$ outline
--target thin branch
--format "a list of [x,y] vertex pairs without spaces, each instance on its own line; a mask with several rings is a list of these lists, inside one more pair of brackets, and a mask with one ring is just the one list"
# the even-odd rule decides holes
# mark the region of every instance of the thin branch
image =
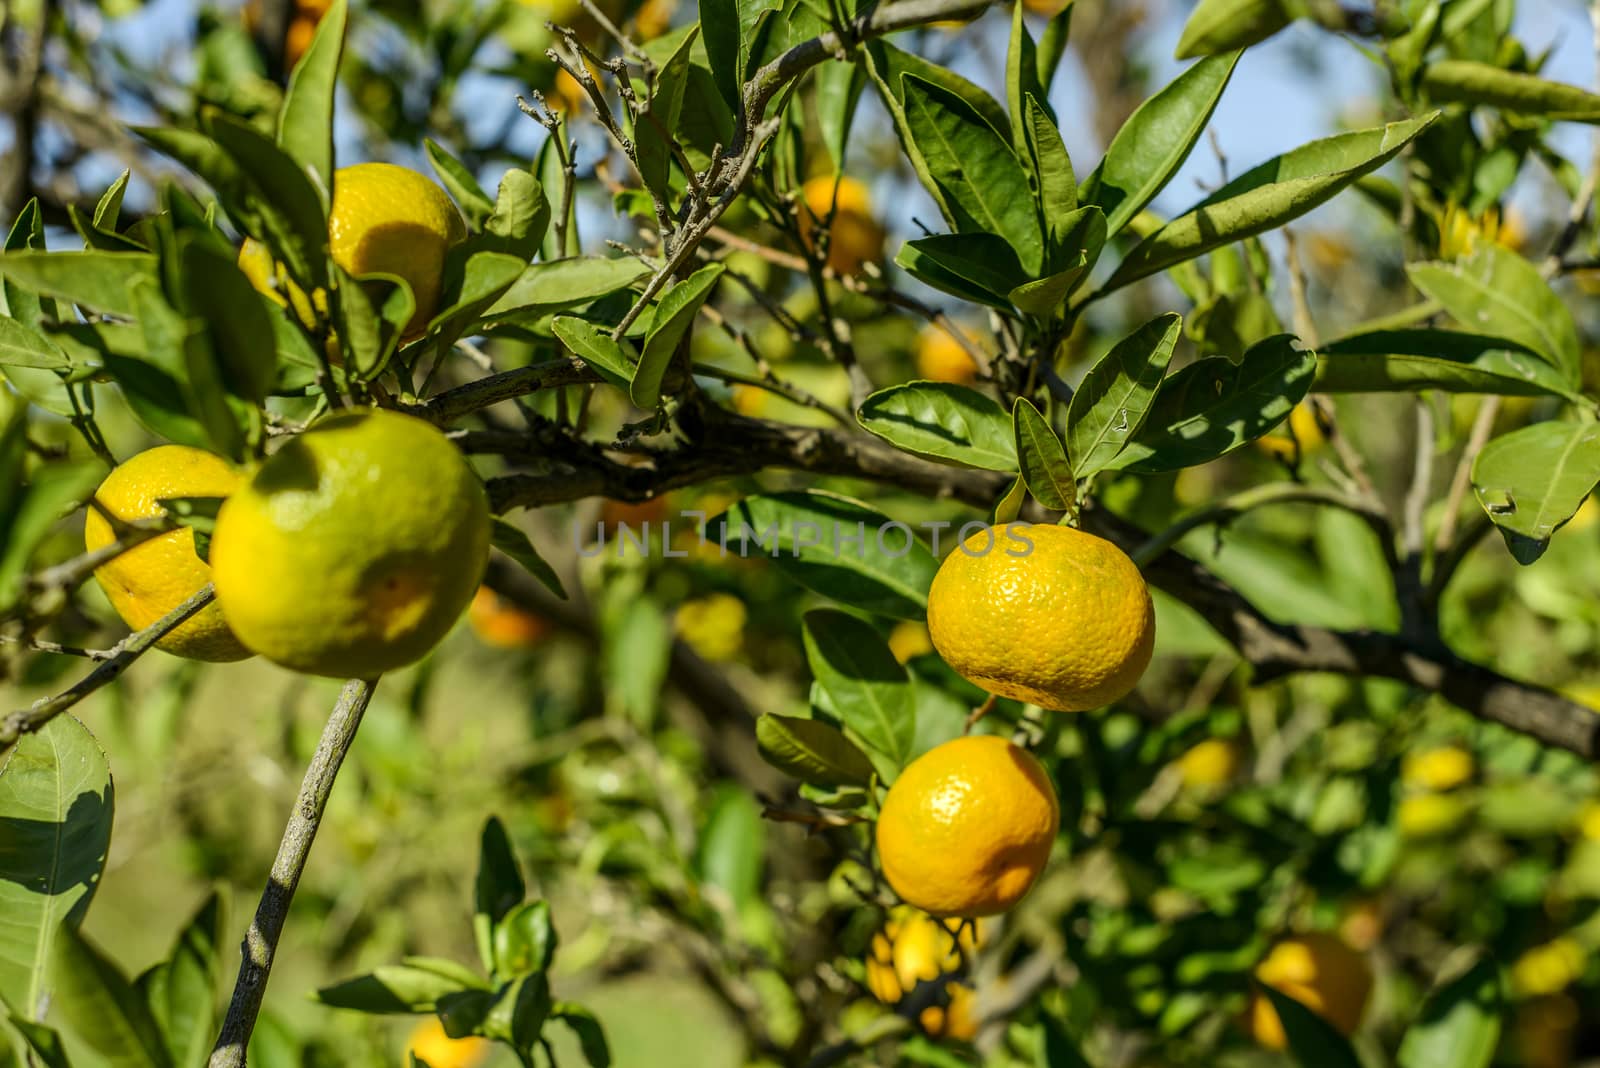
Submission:
[[501,402],[550,388],[601,382],[601,377],[580,359],[568,358],[547,361],[491,375],[439,393],[428,400],[400,408],[406,412],[442,426]]
[[1501,406],[1501,397],[1492,394],[1481,402],[1462,453],[1453,476],[1435,542],[1435,551],[1442,554],[1449,550],[1454,539],[1461,506],[1470,486],[1471,468],[1478,454],[1489,440]]
[[253,922],[243,942],[240,971],[219,1038],[208,1063],[208,1068],[244,1068],[248,1044],[259,1014],[281,934],[313,844],[338,771],[353,742],[376,685],[376,680],[352,680],[344,685],[308,767],[287,824]]
[[21,645],[31,651],[70,656],[95,661],[103,661],[111,659],[114,654],[111,650],[102,650],[66,645],[52,641],[34,638],[23,638],[7,635],[0,635],[0,643]]

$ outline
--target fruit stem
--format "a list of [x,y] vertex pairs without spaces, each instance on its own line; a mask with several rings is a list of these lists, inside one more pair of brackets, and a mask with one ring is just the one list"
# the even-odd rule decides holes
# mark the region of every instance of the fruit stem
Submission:
[[970,734],[975,725],[993,710],[997,702],[997,695],[991,693],[982,705],[973,710],[966,719],[963,734]]

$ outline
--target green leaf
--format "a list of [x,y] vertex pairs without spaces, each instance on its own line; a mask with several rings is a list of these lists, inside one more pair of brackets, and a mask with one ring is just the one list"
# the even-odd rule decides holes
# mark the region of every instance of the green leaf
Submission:
[[1421,118],[1339,135],[1309,143],[1244,173],[1142,241],[1125,259],[1100,292],[1105,293],[1209,251],[1276,228],[1322,204],[1361,177],[1381,167],[1435,120],[1437,112]]
[[[181,404],[181,414],[186,413],[203,435],[201,441],[190,441],[237,460],[244,460],[247,435],[239,414],[229,405],[212,349],[198,321],[186,319],[163,300],[156,281],[141,278],[132,283],[139,324],[145,336],[147,358],[137,364],[167,377],[167,389],[175,391]],[[107,358],[107,367],[130,392],[129,402],[142,417],[141,403],[131,394],[143,392],[142,383],[130,387],[121,374],[124,363]],[[172,395],[147,397],[151,408],[163,408],[161,426],[181,427],[186,434],[191,430],[179,420],[166,419]]]
[[0,768],[0,917],[0,996],[22,1019],[42,1018],[50,992],[49,963],[60,930],[79,926],[97,888],[108,854],[114,807],[114,791],[107,759],[89,732],[75,718],[63,714],[36,733],[23,736]]
[[1062,268],[1059,272],[1012,289],[1007,298],[1020,310],[1046,319],[1059,319],[1065,311],[1067,298],[1076,290],[1092,269],[1103,249],[1107,235],[1104,216],[1099,206],[1090,205],[1052,220],[1053,262]]
[[1027,397],[1018,397],[1013,408],[1017,454],[1022,476],[1033,495],[1044,507],[1059,511],[1075,510],[1076,504],[1076,484],[1062,443],[1044,417]]
[[571,1002],[560,1001],[553,1005],[550,1014],[551,1019],[560,1020],[570,1028],[578,1038],[583,1055],[591,1068],[609,1068],[612,1062],[609,1047],[603,1030],[597,1018],[588,1009]]
[[1475,332],[1504,337],[1541,355],[1560,371],[1570,386],[1581,382],[1581,348],[1572,315],[1533,265],[1508,249],[1492,243],[1479,248],[1467,259],[1454,263],[1408,264],[1407,273],[1418,289],[1437,302],[1466,327]]
[[217,991],[222,972],[219,951],[227,936],[222,899],[215,892],[206,899],[180,935],[167,960],[148,973],[148,982],[142,982],[148,1005],[164,1039],[173,1064],[181,1068],[195,1068],[205,1064],[217,1035]]
[[64,1022],[67,1033],[96,1052],[110,1068],[172,1068],[160,1031],[147,1005],[119,968],[81,935],[72,924],[59,928],[51,952],[52,1013]]
[[1241,53],[1230,51],[1200,60],[1139,106],[1114,136],[1102,162],[1084,182],[1079,198],[1099,205],[1106,213],[1108,234],[1117,234],[1164,188],[1189,155],[1209,121],[1236,66]]
[[477,329],[489,308],[496,304],[519,279],[526,268],[526,257],[485,247],[496,242],[475,237],[470,243],[458,247],[465,257],[460,286],[447,307],[436,313],[426,328],[437,346],[451,345],[460,337]]
[[484,1032],[508,1042],[516,1049],[530,1055],[537,1045],[552,1004],[548,977],[542,971],[517,979],[511,985],[510,990],[495,1006],[484,1026]]
[[371,973],[317,990],[315,997],[324,1005],[372,1014],[418,1014],[434,1012],[441,998],[469,989],[483,989],[484,983],[475,977],[465,982],[459,976],[408,961],[404,964],[379,966]]
[[759,805],[746,790],[730,785],[718,789],[700,833],[695,865],[696,873],[701,883],[721,890],[737,912],[756,900],[760,887],[765,836]]
[[277,143],[308,175],[326,203],[331,192],[334,170],[334,101],[338,71],[343,51],[348,5],[344,0],[334,0],[318,20],[312,42],[291,74],[279,116]]
[[149,253],[92,251],[76,252],[8,251],[0,259],[0,276],[27,290],[66,301],[89,311],[131,318],[137,315],[129,290],[131,281],[138,278],[156,279],[156,258]]
[[14,319],[0,317],[0,365],[57,370],[71,367],[71,362],[67,355],[60,347],[44,336]]
[[1412,392],[1427,389],[1458,393],[1482,393],[1515,396],[1560,396],[1581,404],[1581,399],[1544,358],[1506,339],[1448,330],[1426,329],[1375,330],[1326,343],[1317,351],[1318,369],[1313,391],[1327,393]]
[[1257,438],[1282,421],[1307,392],[1315,371],[1315,358],[1290,335],[1279,335],[1252,346],[1238,365],[1223,357],[1210,357],[1188,365],[1162,382],[1142,430],[1106,468],[1152,473],[1207,463]]
[[939,564],[906,524],[895,522],[858,501],[817,490],[749,497],[707,524],[707,537],[732,550],[742,539],[769,555],[775,567],[806,588],[856,609],[891,617],[920,620],[925,617],[928,590]]
[[1003,311],[1011,311],[1011,294],[1029,280],[1014,250],[1003,238],[988,234],[943,234],[907,241],[896,258],[896,263],[925,284],[968,301],[985,304]]
[[564,600],[568,597],[559,577],[549,563],[543,559],[532,544],[528,535],[520,528],[501,518],[492,519],[492,545],[521,566],[552,593]]
[[955,231],[989,233],[1003,237],[1014,250],[1025,271],[1036,272],[1042,263],[1042,241],[1031,189],[1022,166],[1008,144],[965,102],[934,83],[906,74],[903,91],[910,133],[932,179],[950,208],[949,221]]
[[808,663],[840,721],[872,750],[889,761],[888,779],[910,759],[915,739],[916,714],[915,691],[904,668],[875,629],[855,616],[831,608],[808,611],[804,618],[804,640]]
[[509,254],[525,264],[538,253],[551,220],[551,208],[537,179],[528,171],[513,168],[505,174],[500,183],[494,208],[483,224],[484,234],[473,241],[474,247]]
[[424,148],[431,166],[443,187],[450,193],[474,230],[481,230],[484,223],[495,210],[495,202],[486,194],[470,171],[455,157],[429,137],[424,140]]
[[1019,4],[1013,8],[1012,25],[1005,72],[1007,101],[1012,145],[1018,156],[1025,158],[1031,154],[1034,117],[1028,112],[1028,101],[1032,101],[1039,114],[1047,123],[1050,119],[1045,91],[1038,78],[1037,50],[1024,18],[1026,8]]
[[130,171],[125,169],[100,198],[92,217],[93,226],[101,231],[115,233],[124,196],[130,177]]
[[1329,1023],[1296,1000],[1269,986],[1262,986],[1262,990],[1270,1000],[1279,1017],[1287,1036],[1290,1052],[1300,1068],[1364,1068],[1348,1040]]
[[1042,1034],[1036,1061],[1038,1068],[1092,1068],[1079,1049],[1077,1044],[1061,1022],[1049,1014],[1041,1014]]
[[406,280],[394,274],[372,274],[355,277],[336,264],[333,308],[346,368],[359,381],[369,381],[382,373],[400,344],[405,330],[416,311],[415,299]]
[[12,1015],[10,1019],[11,1025],[21,1034],[31,1050],[46,1068],[72,1068],[59,1033],[50,1027]]
[[578,257],[527,266],[518,278],[484,314],[484,318],[491,321],[514,318],[520,321],[528,321],[588,303],[626,288],[650,273],[650,269],[639,261],[629,258]]
[[228,391],[239,397],[258,403],[266,398],[277,383],[277,349],[267,304],[237,265],[236,259],[205,240],[180,239],[180,261],[185,301],[190,308],[203,311]]
[[[89,498],[106,473],[99,461],[53,463],[36,472],[29,481],[19,501],[7,501],[10,523],[0,543],[0,612],[10,611],[23,592],[24,580],[32,556],[59,522]],[[0,995],[5,995],[5,986],[0,982]],[[21,1003],[8,997],[14,1006]]]
[[1483,957],[1464,973],[1433,992],[1424,1003],[1418,1019],[1406,1030],[1397,1057],[1399,1068],[1489,1068],[1500,1038],[1503,995],[1498,965],[1491,958]]
[[1514,558],[1526,566],[1541,557],[1553,533],[1573,516],[1600,479],[1600,423],[1543,422],[1494,438],[1482,449],[1473,463],[1471,479],[1478,500],[1503,535]]
[[693,24],[686,31],[666,62],[660,65],[653,94],[650,99],[650,108],[659,117],[669,134],[677,131],[682,113],[694,48],[700,32],[700,24]]
[[627,391],[639,362],[630,343],[613,339],[610,330],[574,317],[560,317],[551,324],[556,337],[609,382]]
[[1137,437],[1164,376],[1182,329],[1181,318],[1174,313],[1157,317],[1117,343],[1088,371],[1072,398],[1067,412],[1067,449],[1074,477],[1085,479],[1110,466],[1130,441]]
[[688,335],[694,319],[724,271],[723,265],[712,263],[669,287],[660,300],[630,386],[630,396],[636,406],[647,411],[655,408],[660,402],[662,380],[682,340]]
[[493,934],[494,927],[513,909],[522,903],[526,896],[526,886],[503,824],[492,816],[487,822],[482,833],[479,865],[475,885],[474,933],[479,951],[486,968],[495,969]]
[[859,748],[834,727],[820,720],[764,714],[756,722],[756,738],[761,755],[768,763],[802,782],[824,787],[869,786],[875,773],[871,762]]
[[1039,42],[1036,55],[1039,83],[1048,93],[1070,40],[1071,17],[1074,9],[1074,0],[1065,0],[1061,7],[1048,21]]
[[1175,54],[1179,60],[1245,48],[1266,39],[1286,27],[1294,18],[1285,0],[1201,0],[1186,23]]
[[831,59],[818,67],[812,76],[815,88],[814,104],[822,142],[830,154],[835,175],[843,172],[850,134],[866,79],[861,65]]
[[1491,64],[1462,59],[1446,59],[1428,64],[1423,70],[1421,84],[1425,93],[1436,103],[1454,102],[1495,107],[1503,110],[1560,121],[1600,123],[1600,96],[1576,86],[1552,81],[1530,74],[1508,70]]
[[568,138],[568,125],[562,121],[554,133],[545,139],[536,158],[534,171],[554,211],[559,212],[561,205],[566,204],[566,223],[563,234],[565,247],[559,247],[557,226],[553,225],[548,229],[541,247],[541,258],[550,262],[581,254],[581,242],[578,224],[578,199],[574,178],[568,176],[556,148],[563,138]]
[[736,110],[741,108],[740,75],[741,31],[740,4],[737,0],[699,0],[699,19],[709,68],[720,95],[729,107]]
[[972,389],[949,383],[919,381],[895,386],[874,393],[863,402],[857,413],[858,422],[867,430],[902,450],[930,458],[986,470],[1017,471],[1015,443],[1009,416],[997,401]]
[[1038,191],[1038,207],[1046,241],[1044,266],[1047,271],[1058,271],[1067,267],[1075,249],[1070,221],[1079,207],[1077,184],[1070,158],[1055,122],[1046,108],[1030,93],[1025,100],[1024,147],[1033,167]]
[[495,926],[494,934],[497,975],[503,978],[517,977],[548,970],[558,943],[548,903],[542,900],[522,903]]

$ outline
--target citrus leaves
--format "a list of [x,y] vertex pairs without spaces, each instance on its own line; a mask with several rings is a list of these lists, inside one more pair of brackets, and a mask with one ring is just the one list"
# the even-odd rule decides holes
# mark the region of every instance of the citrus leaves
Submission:
[[1504,537],[1513,557],[1521,564],[1531,564],[1542,555],[1555,531],[1571,518],[1600,480],[1600,423],[1543,422],[1496,438],[1486,445],[1473,463],[1471,478],[1477,499]]
[[1462,974],[1435,990],[1424,1003],[1419,1018],[1407,1029],[1396,1060],[1400,1068],[1486,1068],[1492,1061],[1501,1034],[1501,1016],[1504,997],[1498,967],[1492,958],[1484,956]]
[[996,401],[976,391],[950,383],[915,382],[882,390],[866,399],[857,414],[862,427],[908,452],[982,469],[1003,471],[1016,470],[1016,457],[1009,417]]
[[889,778],[910,759],[916,731],[915,695],[906,671],[871,624],[839,610],[823,609],[805,614],[804,639],[807,659],[817,683],[828,698],[827,709],[877,753],[888,759]]
[[773,766],[804,782],[824,787],[869,786],[875,773],[868,758],[836,728],[820,720],[768,714],[761,717],[756,723],[756,736],[761,755]]
[[1175,314],[1160,316],[1118,343],[1092,367],[1074,394],[1068,412],[1068,449],[1076,477],[1087,478],[1110,465],[1139,431],[1169,363],[1181,329],[1181,318]]
[[1471,60],[1448,59],[1428,64],[1422,75],[1422,88],[1437,103],[1455,102],[1490,106],[1522,114],[1552,119],[1600,124],[1600,96],[1576,86],[1565,84]]

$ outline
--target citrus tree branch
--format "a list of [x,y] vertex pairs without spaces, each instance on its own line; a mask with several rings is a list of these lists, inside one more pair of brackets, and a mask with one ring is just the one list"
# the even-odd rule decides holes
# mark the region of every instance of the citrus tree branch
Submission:
[[340,767],[353,742],[376,685],[376,679],[347,681],[331,714],[304,777],[253,920],[243,942],[241,967],[221,1031],[207,1068],[243,1068],[248,1044],[259,1014],[281,934]]
[[37,731],[58,715],[73,707],[89,695],[119,678],[128,667],[166,635],[209,604],[214,596],[213,587],[209,584],[152,625],[130,635],[106,652],[100,664],[80,681],[58,695],[41,699],[28,708],[12,712],[0,720],[0,753],[6,751],[25,734]]

